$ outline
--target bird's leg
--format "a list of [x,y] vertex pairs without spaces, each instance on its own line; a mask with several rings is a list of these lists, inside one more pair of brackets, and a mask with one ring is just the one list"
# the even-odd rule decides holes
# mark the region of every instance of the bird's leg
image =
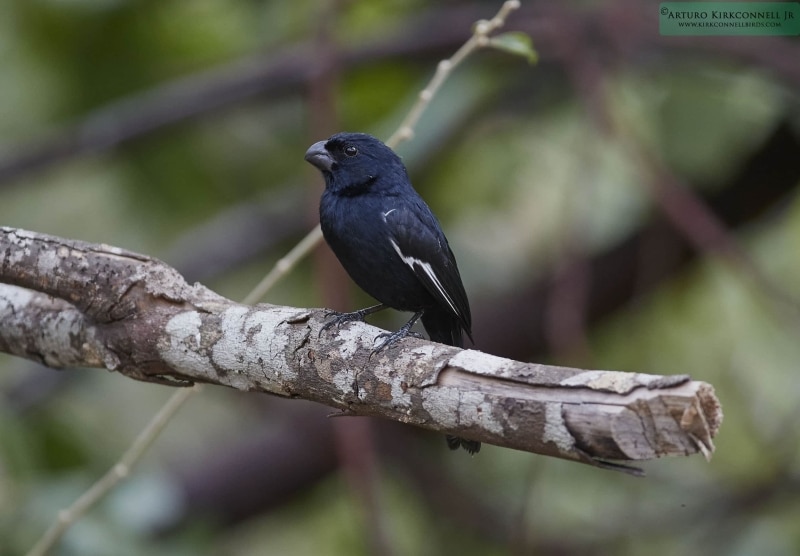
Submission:
[[360,310],[348,313],[339,313],[331,311],[335,316],[320,329],[320,335],[330,327],[335,326],[338,328],[343,324],[354,321],[364,322],[366,316],[367,316],[388,308],[388,306],[381,304],[377,304]]
[[377,347],[373,349],[373,354],[379,352],[387,347],[411,334],[410,330],[419,318],[423,315],[424,311],[419,311],[413,315],[411,319],[397,331],[392,333],[384,333],[380,334],[375,338],[386,338]]

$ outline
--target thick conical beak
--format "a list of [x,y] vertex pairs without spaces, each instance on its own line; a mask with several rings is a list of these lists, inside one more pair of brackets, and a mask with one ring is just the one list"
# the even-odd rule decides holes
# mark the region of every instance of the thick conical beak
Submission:
[[326,141],[320,141],[314,144],[305,152],[305,160],[324,172],[330,172],[334,161],[333,157],[330,154],[325,147]]

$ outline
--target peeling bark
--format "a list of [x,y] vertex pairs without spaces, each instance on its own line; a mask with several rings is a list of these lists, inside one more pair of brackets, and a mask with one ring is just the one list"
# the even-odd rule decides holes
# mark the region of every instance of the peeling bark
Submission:
[[319,402],[353,414],[377,416],[488,443],[601,466],[633,470],[607,461],[633,461],[701,452],[708,458],[723,415],[712,386],[683,375],[668,376],[579,369],[524,363],[413,338],[373,355],[373,341],[381,330],[361,322],[321,333],[328,311],[267,305],[245,306],[222,297],[199,284],[190,285],[172,268],[153,258],[104,245],[92,244],[8,228],[0,228],[0,350],[56,368],[81,367],[107,368],[138,380],[181,386],[201,382]]

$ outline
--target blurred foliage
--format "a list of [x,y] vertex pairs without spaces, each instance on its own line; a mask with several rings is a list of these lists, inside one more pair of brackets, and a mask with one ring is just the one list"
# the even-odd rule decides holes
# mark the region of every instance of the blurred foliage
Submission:
[[[594,554],[795,554],[800,552],[799,432],[798,327],[787,324],[753,282],[716,257],[707,255],[656,290],[639,297],[589,331],[592,367],[656,373],[686,373],[715,385],[726,415],[711,464],[698,457],[649,463],[649,479],[639,480],[569,463],[488,447],[473,459],[431,451],[432,462],[510,522],[491,539],[440,515],[389,465],[379,467],[380,511],[396,554],[508,554],[531,542],[544,555],[563,545]],[[443,221],[473,300],[513,290],[549,275],[574,237],[587,256],[608,249],[632,233],[656,210],[642,184],[647,174],[624,148],[593,126],[578,95],[534,35],[542,67],[496,52],[480,52],[448,81],[422,121],[415,140],[399,148],[420,191]],[[238,0],[10,0],[0,4],[0,154],[14,153],[110,104],[126,100],[173,80],[259,55],[266,62],[294,44],[317,41],[320,27],[328,24],[339,47],[356,47],[396,33],[431,6],[421,1],[309,2]],[[109,150],[87,154],[0,185],[0,224],[126,247],[161,257],[224,209],[297,188],[308,189],[297,205],[297,237],[314,222],[319,178],[301,159],[307,145],[319,139],[306,95],[296,90],[270,98],[253,97]],[[182,412],[135,475],[69,533],[57,555],[360,554],[369,552],[364,510],[339,473],[275,510],[230,529],[199,521],[163,539],[148,532],[182,511],[175,481],[179,469],[222,449],[220,439],[243,438],[265,424],[260,404],[244,394],[209,389]],[[21,385],[52,373],[15,358],[0,356],[0,554],[23,554],[57,514],[110,466],[171,392],[97,371],[70,371],[45,399],[22,409],[16,396]],[[685,181],[703,189],[719,188],[783,118],[798,121],[798,96],[779,76],[720,58],[688,56],[609,70],[605,82],[608,108],[635,141],[654,151]],[[389,136],[434,70],[437,57],[417,56],[365,65],[337,76],[330,117],[338,128]],[[796,193],[784,205],[736,235],[767,275],[800,298],[800,201]],[[281,241],[262,257],[210,279],[208,285],[230,297],[241,297],[293,242]],[[323,303],[315,264],[306,262],[270,294],[269,302],[306,307]],[[780,496],[754,496],[783,472],[788,490]],[[489,17],[497,5],[478,3]]]

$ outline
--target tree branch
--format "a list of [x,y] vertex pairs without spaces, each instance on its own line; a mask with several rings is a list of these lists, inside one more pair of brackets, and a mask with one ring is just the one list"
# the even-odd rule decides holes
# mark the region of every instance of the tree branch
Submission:
[[[300,43],[276,52],[259,53],[222,66],[172,80],[97,108],[77,121],[36,140],[0,151],[0,187],[13,180],[78,156],[106,151],[165,128],[254,97],[264,98],[296,93],[314,79],[315,54],[307,43]],[[578,33],[593,38],[594,50],[613,60],[615,68],[625,64],[634,66],[645,65],[652,71],[654,60],[696,59],[698,55],[724,58],[770,74],[792,89],[800,85],[800,66],[795,62],[800,54],[800,44],[787,37],[661,37],[651,31],[657,26],[656,12],[649,3],[622,1],[601,4],[593,10],[564,3],[528,3],[519,10],[514,27],[533,36],[545,63],[558,63],[569,52]],[[483,7],[455,3],[428,9],[402,23],[396,34],[342,51],[341,67],[350,70],[393,59],[406,60],[441,55],[464,41],[464,29],[483,15]]]
[[723,415],[711,385],[681,375],[669,376],[588,370],[524,363],[412,338],[377,355],[371,352],[379,330],[361,322],[320,334],[328,313],[324,310],[286,307],[264,304],[251,307],[228,300],[199,284],[190,285],[172,268],[153,258],[105,245],[92,244],[9,228],[0,228],[0,283],[0,338],[0,350],[56,367],[82,366],[111,369],[138,380],[183,386],[199,382],[319,402],[354,415],[377,416],[493,444],[605,467],[618,467],[603,460],[637,461],[669,455],[710,454]]

